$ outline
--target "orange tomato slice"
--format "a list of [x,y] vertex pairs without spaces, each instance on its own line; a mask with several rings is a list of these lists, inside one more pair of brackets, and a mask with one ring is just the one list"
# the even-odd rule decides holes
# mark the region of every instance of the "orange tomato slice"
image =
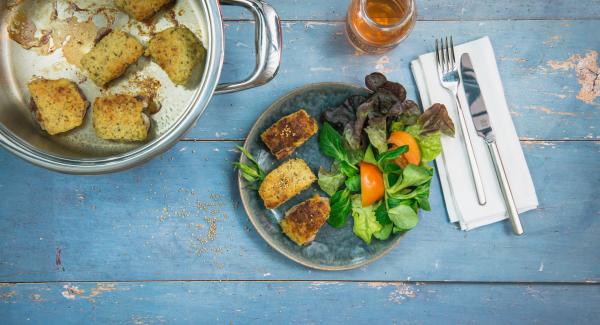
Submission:
[[410,134],[406,132],[402,131],[396,131],[391,133],[388,142],[394,148],[406,145],[408,146],[408,151],[401,156],[396,159],[395,161],[400,167],[405,168],[407,164],[420,165],[421,159],[421,155],[420,148],[415,138]]
[[383,175],[377,166],[365,162],[361,162],[359,166],[360,168],[361,190],[361,198],[362,206],[365,207],[369,206],[380,200],[384,197],[384,184]]

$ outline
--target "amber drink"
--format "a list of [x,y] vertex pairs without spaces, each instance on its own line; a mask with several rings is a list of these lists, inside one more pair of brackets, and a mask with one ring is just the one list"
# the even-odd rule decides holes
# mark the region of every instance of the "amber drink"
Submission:
[[414,0],[352,0],[351,4],[348,10],[346,21],[346,32],[349,42],[358,50],[363,52],[372,54],[383,53],[392,49],[408,36],[416,21],[416,9]]

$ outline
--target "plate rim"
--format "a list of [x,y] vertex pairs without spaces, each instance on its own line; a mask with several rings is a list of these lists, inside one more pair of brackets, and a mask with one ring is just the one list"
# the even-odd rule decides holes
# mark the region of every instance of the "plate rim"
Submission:
[[[242,188],[245,184],[240,171],[238,171],[238,188],[241,201],[247,216],[254,228],[264,241],[268,243],[270,247],[282,255],[293,261],[306,267],[318,270],[331,271],[340,271],[356,269],[372,263],[378,260],[397,247],[400,242],[405,235],[401,234],[396,237],[393,243],[373,257],[355,264],[338,266],[329,266],[302,260],[290,254],[279,248],[266,232],[260,227],[258,227],[258,221],[255,216],[248,208],[249,204],[242,194]],[[244,142],[243,148],[248,150],[250,135],[256,132],[258,122],[266,118],[269,113],[276,107],[280,106],[283,102],[305,91],[325,86],[332,86],[353,88],[359,90],[366,88],[354,84],[343,82],[319,82],[308,84],[295,88],[278,98],[261,113],[252,126],[249,131]],[[241,155],[239,161],[242,162],[245,157]]]

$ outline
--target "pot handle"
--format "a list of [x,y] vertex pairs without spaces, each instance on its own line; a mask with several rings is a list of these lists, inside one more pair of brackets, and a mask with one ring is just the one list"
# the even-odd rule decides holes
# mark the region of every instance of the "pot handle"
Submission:
[[256,56],[256,66],[255,70],[250,77],[243,81],[234,83],[224,83],[217,86],[215,93],[220,94],[233,92],[248,89],[262,85],[274,78],[278,71],[281,59],[282,41],[282,36],[280,20],[273,7],[260,0],[221,0],[220,4],[227,5],[241,6],[252,12],[256,22],[255,40]]

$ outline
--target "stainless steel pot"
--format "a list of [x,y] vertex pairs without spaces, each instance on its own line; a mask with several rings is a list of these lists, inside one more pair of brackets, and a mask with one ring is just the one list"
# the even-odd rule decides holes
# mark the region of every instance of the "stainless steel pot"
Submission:
[[[180,0],[177,5],[186,9],[189,24],[202,32],[202,41],[207,50],[204,72],[198,72],[198,79],[194,86],[188,89],[174,86],[165,86],[169,80],[163,80],[162,95],[168,107],[162,106],[151,140],[144,144],[118,143],[101,140],[89,135],[93,134],[88,115],[87,128],[56,137],[52,137],[42,132],[33,122],[28,109],[29,101],[26,84],[32,75],[47,74],[51,76],[82,76],[76,69],[50,69],[61,58],[57,55],[37,56],[19,46],[7,36],[7,28],[13,10],[5,9],[10,1],[0,0],[0,30],[0,144],[15,155],[31,163],[59,172],[74,174],[101,174],[122,170],[136,166],[156,156],[170,148],[193,126],[204,111],[213,94],[227,93],[259,86],[271,80],[278,71],[281,55],[281,30],[279,18],[273,8],[260,0],[221,0],[220,4],[240,6],[252,12],[256,21],[256,69],[248,79],[237,83],[218,84],[224,58],[224,32],[219,4],[216,0],[188,1]],[[80,85],[91,102],[90,93],[97,96],[99,92],[89,81]]]

